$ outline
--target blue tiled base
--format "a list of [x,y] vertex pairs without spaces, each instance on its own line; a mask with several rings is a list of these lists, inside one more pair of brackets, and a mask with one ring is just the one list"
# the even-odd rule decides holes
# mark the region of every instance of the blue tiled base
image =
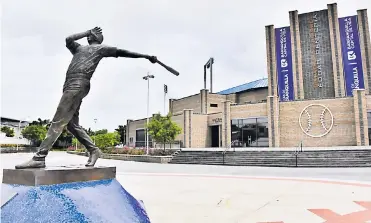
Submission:
[[2,187],[7,187],[18,194],[1,208],[1,222],[6,223],[94,223],[150,223],[149,218],[141,202],[137,200],[124,189],[116,179],[105,180],[42,186],[36,187],[2,184]]

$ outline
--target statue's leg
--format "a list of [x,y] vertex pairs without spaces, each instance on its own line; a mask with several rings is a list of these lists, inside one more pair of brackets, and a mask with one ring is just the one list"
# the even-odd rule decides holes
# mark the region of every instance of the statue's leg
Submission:
[[55,142],[63,131],[63,129],[69,122],[72,118],[82,99],[86,95],[82,91],[78,90],[66,90],[63,94],[58,106],[57,110],[52,121],[52,123],[48,130],[47,134],[45,138],[41,144],[37,152],[31,160],[22,164],[16,166],[17,169],[30,168],[40,168],[45,167],[45,158]]
[[[95,145],[90,137],[85,131],[79,124],[79,112],[80,106],[79,106],[69,123],[68,122],[67,128],[76,138],[79,142],[85,146],[85,147],[89,152],[89,158],[87,163],[86,166],[94,166],[98,158],[100,157],[101,153],[100,149]],[[81,101],[80,104],[81,106]]]

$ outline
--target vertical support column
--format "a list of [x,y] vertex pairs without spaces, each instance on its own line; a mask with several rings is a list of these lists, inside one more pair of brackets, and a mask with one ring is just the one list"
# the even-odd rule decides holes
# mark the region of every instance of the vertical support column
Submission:
[[169,99],[169,113],[173,114],[173,99]]
[[357,146],[368,146],[369,144],[368,131],[367,110],[365,91],[364,89],[354,89],[353,92],[354,107],[356,135]]
[[279,100],[277,96],[268,96],[267,99],[268,122],[269,145],[269,147],[279,147],[280,141],[280,136],[278,123],[279,117]]
[[184,143],[184,147],[187,148],[191,148],[192,146],[192,123],[193,109],[185,109],[183,110],[184,124],[183,129],[184,137],[183,141]]
[[201,105],[201,114],[207,114],[208,112],[208,96],[209,92],[208,89],[202,89],[200,92],[201,103],[200,107]]
[[298,11],[290,11],[289,14],[290,23],[291,43],[292,55],[293,67],[292,65],[294,79],[293,83],[294,85],[294,90],[295,100],[300,100],[304,99],[304,86],[303,82],[302,63],[302,59],[301,48],[300,39],[299,24]]
[[367,95],[371,94],[371,48],[370,33],[368,21],[367,11],[368,10],[365,9],[361,10],[357,10],[357,17],[358,23],[360,44],[362,59],[364,78],[366,93]]
[[222,125],[220,125],[218,126],[219,132],[219,141],[218,146],[219,148],[223,147],[223,140],[224,142],[223,137]]
[[276,56],[275,37],[274,26],[272,25],[268,25],[265,30],[266,34],[266,47],[267,61],[268,81],[268,95],[277,96],[277,77],[276,60]]
[[129,119],[127,120],[126,129],[126,144],[129,145],[130,145],[130,128],[131,130],[130,125],[133,120]]
[[224,101],[223,104],[223,113],[222,120],[223,118],[222,125],[222,147],[225,148],[230,148],[231,146],[231,124],[230,111],[231,101]]
[[343,65],[341,45],[340,38],[339,24],[338,15],[337,5],[338,4],[335,3],[331,4],[327,4],[328,10],[329,30],[330,32],[331,50],[332,56],[334,83],[335,97],[345,97],[344,75],[343,74]]

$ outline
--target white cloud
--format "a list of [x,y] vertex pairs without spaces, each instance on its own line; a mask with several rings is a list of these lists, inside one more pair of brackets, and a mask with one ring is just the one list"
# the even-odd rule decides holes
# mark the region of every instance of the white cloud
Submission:
[[[146,114],[146,82],[141,78],[149,71],[157,77],[151,81],[151,113],[163,110],[163,83],[169,86],[169,96],[176,98],[197,93],[203,86],[203,66],[211,56],[215,58],[214,71],[214,91],[221,90],[266,76],[265,35],[264,25],[272,24],[278,27],[289,25],[288,10],[297,10],[301,13],[316,10],[325,9],[327,3],[321,0],[307,1],[288,0],[284,1],[266,0],[255,1],[237,0],[232,1],[220,0],[192,0],[188,1],[174,0],[115,0],[99,1],[85,0],[75,1],[71,0],[59,1],[35,0],[4,0],[2,10],[2,116],[21,118],[26,117],[52,119],[61,95],[64,78],[71,56],[65,45],[64,40],[67,35],[92,28],[97,25],[102,27],[105,37],[105,44],[111,45],[143,53],[153,54],[166,63],[180,71],[180,77],[174,76],[158,65],[154,65],[143,59],[103,59],[93,77],[90,94],[84,99],[80,114],[80,122],[85,128],[94,127],[94,118],[99,119],[96,128],[107,128],[112,131],[117,125],[125,123],[128,118],[143,118]],[[358,8],[370,8],[371,4],[370,0],[343,0],[338,2],[339,16],[355,15]],[[85,44],[86,40],[79,41]]]

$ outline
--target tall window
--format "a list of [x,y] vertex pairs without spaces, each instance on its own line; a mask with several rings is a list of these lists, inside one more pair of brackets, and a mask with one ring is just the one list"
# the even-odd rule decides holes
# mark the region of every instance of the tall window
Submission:
[[368,125],[368,131],[369,141],[369,145],[371,145],[371,111],[370,109],[367,113]]
[[237,119],[231,120],[231,139],[233,147],[269,147],[268,134],[268,119],[265,117],[261,117],[259,118]]
[[[145,129],[137,129],[136,132],[136,137],[135,146],[138,147],[145,147],[146,145],[146,133]],[[152,146],[152,140],[150,134],[149,137],[149,146]]]

